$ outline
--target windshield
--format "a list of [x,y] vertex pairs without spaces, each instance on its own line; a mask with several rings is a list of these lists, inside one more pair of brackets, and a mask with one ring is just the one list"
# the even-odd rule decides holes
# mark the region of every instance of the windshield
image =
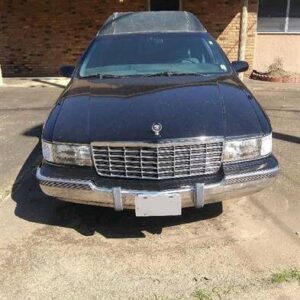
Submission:
[[80,77],[88,77],[105,75],[114,76],[143,76],[159,74],[204,74],[227,73],[230,69],[224,55],[214,40],[211,39],[209,35],[201,33],[153,33],[149,34],[137,34],[101,36],[95,40],[84,59],[80,71]]

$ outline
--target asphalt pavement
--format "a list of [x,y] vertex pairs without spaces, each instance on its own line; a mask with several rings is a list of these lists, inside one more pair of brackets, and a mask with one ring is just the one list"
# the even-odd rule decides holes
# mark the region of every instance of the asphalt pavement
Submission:
[[[43,195],[35,179],[35,170],[41,159],[41,152],[39,140],[43,123],[56,99],[66,85],[66,80],[49,78],[5,79],[6,85],[0,88],[0,299],[90,299],[243,299],[299,299],[300,291],[300,112],[300,85],[265,83],[248,80],[246,82],[266,111],[272,122],[274,152],[280,163],[281,170],[279,178],[272,187],[251,196],[206,206],[203,210],[186,209],[181,217],[149,218],[135,218],[133,211],[115,212],[111,209],[62,202]],[[273,273],[280,274],[294,270],[299,277],[291,275],[280,282],[272,279]]]

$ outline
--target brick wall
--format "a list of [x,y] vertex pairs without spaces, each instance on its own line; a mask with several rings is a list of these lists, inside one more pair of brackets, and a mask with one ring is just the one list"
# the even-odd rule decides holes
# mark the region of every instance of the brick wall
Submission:
[[142,0],[125,0],[122,4],[117,0],[13,0],[0,0],[0,62],[5,77],[14,75],[19,76],[44,76],[57,75],[58,69],[61,64],[73,64],[87,46],[105,20],[115,11],[126,11],[147,10],[146,1]]
[[[116,0],[53,0],[49,1],[31,0],[0,0],[0,61],[4,76],[56,76],[58,68],[61,64],[74,64],[108,16],[115,11],[138,11],[147,9],[147,0],[123,0],[123,4]],[[237,58],[240,22],[241,0],[183,0],[183,9],[188,10],[196,14],[208,29],[217,39],[225,51],[232,60]],[[249,28],[247,52],[247,58],[252,66],[255,42],[257,0],[249,0],[250,11],[249,16]]]

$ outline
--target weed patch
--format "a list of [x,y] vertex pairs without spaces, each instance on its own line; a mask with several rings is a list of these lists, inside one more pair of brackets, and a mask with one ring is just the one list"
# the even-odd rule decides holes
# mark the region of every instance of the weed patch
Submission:
[[276,273],[273,273],[271,277],[271,282],[274,283],[280,283],[294,281],[298,281],[299,285],[300,283],[300,270],[298,270],[294,268],[289,268],[291,269],[286,269]]
[[208,291],[203,289],[200,289],[196,291],[193,296],[197,299],[200,300],[212,300],[213,298],[211,292]]

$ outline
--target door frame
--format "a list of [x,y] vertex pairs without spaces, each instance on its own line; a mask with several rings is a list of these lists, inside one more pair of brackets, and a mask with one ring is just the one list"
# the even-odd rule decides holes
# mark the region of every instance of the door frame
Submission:
[[[182,11],[183,7],[183,0],[179,0],[179,11]],[[147,10],[150,11],[151,5],[151,0],[147,0]]]

